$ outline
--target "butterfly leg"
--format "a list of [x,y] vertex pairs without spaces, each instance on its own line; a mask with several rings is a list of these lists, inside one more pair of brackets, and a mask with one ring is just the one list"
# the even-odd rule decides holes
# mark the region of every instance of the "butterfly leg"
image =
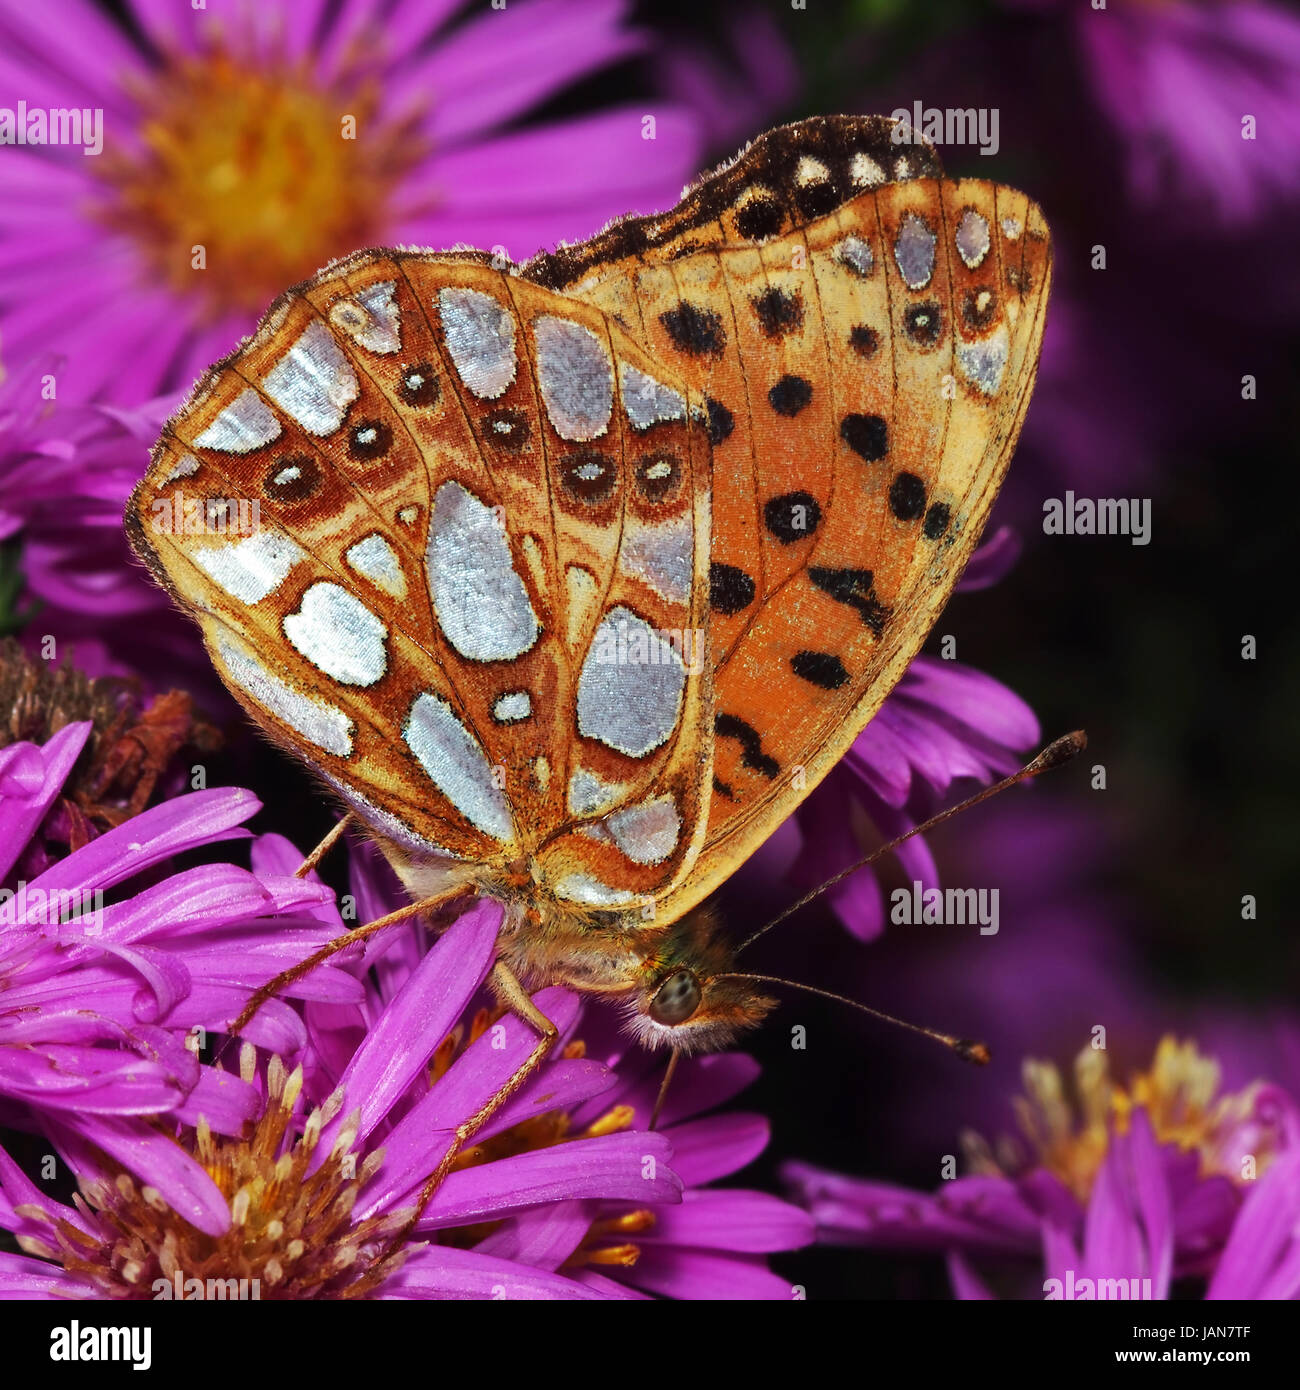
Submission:
[[380,918],[345,932],[296,965],[274,977],[255,992],[228,1030],[232,1036],[239,1033],[267,1001],[337,953],[389,926],[426,912],[443,907],[460,898],[470,899],[475,895],[475,889],[459,886],[439,895],[406,905]]
[[352,812],[348,810],[294,871],[294,876],[302,878],[315,869],[342,836],[355,817]]
[[421,1189],[411,1216],[389,1247],[395,1250],[405,1240],[465,1146],[473,1137],[529,1078],[541,1064],[559,1039],[559,1030],[536,1006],[515,974],[499,960],[494,966],[490,977],[493,988],[503,1002],[538,1034],[538,1040],[529,1055],[495,1093],[470,1117],[457,1126],[450,1146]]

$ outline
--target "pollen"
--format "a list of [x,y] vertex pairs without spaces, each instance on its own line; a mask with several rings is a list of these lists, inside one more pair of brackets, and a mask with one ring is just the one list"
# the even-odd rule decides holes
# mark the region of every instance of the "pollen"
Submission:
[[147,281],[202,300],[211,319],[232,311],[260,310],[287,285],[303,280],[336,256],[380,240],[401,177],[429,153],[414,109],[398,121],[380,120],[374,80],[341,76],[331,88],[322,87],[307,65],[269,58],[243,59],[217,42],[193,56],[173,55],[150,78],[133,84],[138,120],[134,140],[94,161],[103,186],[95,210],[101,222],[133,239],[144,261]]
[[[1241,1180],[1239,1137],[1249,1128],[1258,1177],[1273,1158],[1277,1145],[1257,1111],[1259,1083],[1222,1095],[1219,1064],[1201,1054],[1194,1043],[1166,1036],[1159,1042],[1150,1070],[1135,1074],[1126,1088],[1111,1079],[1106,1052],[1084,1048],[1074,1062],[1074,1103],[1068,1097],[1060,1071],[1053,1064],[1027,1060],[1022,1073],[1025,1094],[1012,1101],[1020,1128],[1031,1152],[1030,1162],[1043,1165],[1085,1203],[1107,1154],[1111,1132],[1127,1133],[1135,1109],[1145,1110],[1157,1141],[1199,1155],[1201,1175]],[[964,1141],[969,1161],[978,1172],[1011,1174],[1025,1167],[1023,1152],[1013,1140],[999,1143],[996,1154],[980,1136],[966,1135]]]
[[[401,1211],[363,1221],[351,1219],[357,1196],[383,1159],[380,1151],[357,1163],[353,1150],[356,1118],[344,1122],[326,1160],[313,1172],[311,1166],[323,1127],[340,1111],[341,1093],[309,1116],[300,1139],[285,1142],[302,1082],[301,1068],[289,1073],[273,1058],[268,1070],[268,1100],[263,1114],[246,1138],[214,1137],[202,1119],[187,1144],[229,1202],[231,1223],[220,1237],[201,1232],[172,1210],[153,1189],[120,1172],[109,1179],[85,1183],[75,1202],[86,1229],[80,1230],[61,1219],[56,1226],[58,1250],[37,1239],[24,1242],[28,1252],[62,1260],[64,1267],[91,1280],[107,1298],[131,1300],[217,1297],[287,1300],[364,1298],[402,1265],[406,1249],[393,1245],[411,1213]],[[253,1050],[245,1048],[245,1069],[251,1073]]]

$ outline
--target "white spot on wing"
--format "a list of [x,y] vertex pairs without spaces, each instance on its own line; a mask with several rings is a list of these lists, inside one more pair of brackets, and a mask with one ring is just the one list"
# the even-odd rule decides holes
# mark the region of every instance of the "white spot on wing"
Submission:
[[631,757],[643,757],[667,741],[679,719],[686,672],[679,653],[640,617],[624,607],[615,607],[603,617],[593,637],[578,682],[577,711],[579,732]]
[[418,855],[461,859],[455,852],[416,833],[393,813],[380,807],[356,790],[317,768],[318,773],[372,826],[401,847]]
[[315,319],[304,331],[285,355],[263,378],[267,394],[308,432],[317,436],[327,436],[340,428],[348,406],[359,396],[359,385],[355,372],[327,327]]
[[178,458],[169,471],[159,482],[159,486],[166,486],[183,478],[191,476],[198,472],[200,465],[198,460],[191,454],[186,453]]
[[506,308],[490,295],[470,288],[449,287],[438,291],[438,305],[447,347],[457,371],[467,388],[482,399],[497,399],[513,383],[517,368],[514,320]]
[[558,435],[568,441],[583,442],[597,438],[606,432],[612,411],[613,393],[613,370],[606,344],[585,326],[559,317],[544,315],[537,318],[534,328],[538,354],[537,371],[540,390],[547,413]]
[[686,404],[681,394],[628,363],[620,363],[621,388],[624,407],[630,422],[636,430],[646,430],[659,423],[686,419]]
[[959,370],[966,379],[985,395],[992,396],[999,390],[1008,358],[1009,342],[1006,325],[1002,324],[995,332],[985,339],[972,343],[958,343],[956,349],[956,361]]
[[485,505],[457,482],[443,482],[436,495],[427,550],[428,585],[438,622],[448,641],[466,658],[482,661],[514,659],[531,648],[541,630],[523,581],[515,570],[505,528],[497,512]]
[[572,815],[582,817],[600,814],[623,798],[625,784],[608,782],[586,769],[578,768],[571,776],[568,791],[568,808]]
[[530,717],[532,713],[532,703],[530,694],[526,691],[507,692],[498,697],[492,708],[493,717],[500,723],[512,723],[521,721]]
[[263,531],[239,541],[217,546],[195,548],[192,554],[194,561],[215,583],[232,596],[246,603],[256,603],[278,588],[295,564],[304,558],[304,552],[293,540],[279,532]]
[[279,437],[282,429],[274,414],[254,389],[250,387],[244,389],[230,404],[221,411],[194,441],[195,446],[230,453],[247,453],[264,446]]
[[400,325],[400,309],[394,297],[395,281],[376,282],[350,298],[337,301],[330,309],[330,321],[363,347],[378,354],[394,354],[401,348]]
[[863,151],[858,151],[853,155],[850,165],[850,179],[856,188],[873,187],[885,182],[885,172],[877,161]]
[[388,629],[359,599],[338,585],[328,582],[316,582],[306,589],[298,612],[285,615],[282,625],[285,635],[296,650],[321,671],[342,684],[367,687],[379,681],[387,669],[386,639]]
[[514,826],[504,794],[495,783],[491,769],[481,747],[460,721],[446,701],[432,694],[422,693],[415,698],[403,730],[403,738],[434,784],[474,827],[499,841],[510,842],[514,837]]
[[626,890],[612,887],[585,873],[571,873],[558,880],[554,887],[555,896],[563,899],[594,907],[610,907],[628,904],[636,900],[634,894]]
[[232,681],[258,704],[316,746],[343,758],[352,752],[352,723],[342,710],[322,700],[301,693],[267,670],[251,651],[227,636],[217,638],[218,655]]
[[406,581],[397,554],[385,538],[378,533],[372,533],[350,547],[345,554],[346,561],[353,570],[395,598],[402,599],[407,593]]
[[903,218],[894,248],[895,259],[905,284],[912,290],[924,288],[932,278],[935,262],[936,235],[921,218],[912,213],[906,213]]
[[837,243],[832,254],[834,260],[862,278],[870,276],[874,266],[874,258],[870,245],[859,237],[850,236]]
[[680,836],[681,818],[672,797],[662,796],[611,814],[604,822],[618,848],[632,862],[645,865],[662,863],[674,852]]
[[688,600],[693,572],[693,528],[691,515],[685,514],[656,525],[647,525],[629,517],[626,522],[619,558],[620,570],[642,580],[661,596],[676,603]]
[[958,223],[955,234],[955,245],[964,264],[970,269],[975,269],[983,262],[990,248],[990,232],[987,220],[976,210],[968,208],[963,213]]

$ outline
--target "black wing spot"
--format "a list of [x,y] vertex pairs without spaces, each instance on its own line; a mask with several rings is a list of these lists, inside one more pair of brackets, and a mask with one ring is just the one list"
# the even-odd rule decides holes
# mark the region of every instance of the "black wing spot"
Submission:
[[871,357],[878,350],[879,336],[876,330],[866,325],[860,325],[853,326],[850,332],[849,339],[850,345],[856,354],[865,358]]
[[848,414],[842,420],[840,430],[841,437],[845,443],[867,462],[875,462],[884,457],[889,449],[888,424],[880,415]]
[[802,326],[804,315],[803,303],[800,294],[787,292],[771,286],[760,295],[753,297],[752,303],[763,333],[770,338],[777,338],[796,331]]
[[755,581],[740,568],[719,562],[712,562],[710,566],[710,604],[713,609],[727,616],[731,616],[742,611],[753,601],[756,593]]
[[715,716],[715,736],[735,738],[740,743],[742,766],[759,772],[770,780],[775,779],[780,771],[780,764],[769,755],[763,752],[759,733],[744,720],[735,715],[720,713]]
[[896,518],[902,521],[913,521],[919,518],[925,510],[926,500],[925,486],[922,479],[916,475],[908,472],[901,472],[896,475],[890,488],[889,499],[890,508]]
[[942,318],[940,308],[937,302],[932,299],[909,307],[904,314],[904,330],[910,341],[922,348],[931,348],[938,342],[942,327]]
[[708,431],[710,442],[714,447],[724,442],[733,432],[735,424],[734,415],[723,403],[712,397],[706,397],[705,403],[708,419]]
[[521,452],[527,444],[530,437],[529,419],[523,411],[512,408],[501,408],[486,413],[481,419],[480,425],[484,438],[496,446],[509,452]]
[[719,356],[725,347],[726,336],[721,317],[717,313],[682,300],[676,307],[661,314],[660,320],[678,350],[693,356]]
[[839,688],[848,682],[849,674],[838,656],[832,653],[807,651],[801,651],[791,658],[790,665],[795,674],[809,683],[823,689],[831,690]]
[[773,409],[782,416],[791,417],[796,415],[810,403],[813,393],[812,384],[804,378],[794,375],[788,374],[783,376],[769,389],[768,398]]
[[294,503],[307,500],[319,490],[322,482],[321,470],[315,459],[304,453],[286,456],[268,468],[263,481],[263,490],[266,496],[275,501],[283,503]]
[[411,407],[426,407],[436,405],[440,399],[441,391],[439,381],[431,362],[424,360],[415,365],[404,368],[398,388],[397,393],[402,402]]
[[348,451],[353,460],[360,462],[372,461],[385,455],[392,444],[392,432],[389,426],[381,421],[373,420],[363,420],[351,430],[348,441]]
[[946,531],[950,523],[950,509],[946,503],[934,503],[927,511],[923,525],[923,535],[930,540],[938,540]]
[[834,599],[855,609],[864,623],[877,638],[881,635],[884,623],[890,614],[889,608],[878,600],[874,592],[872,571],[852,568],[832,568],[812,567],[809,571],[809,578],[814,585]]
[[807,538],[816,532],[821,516],[820,506],[811,494],[801,491],[794,491],[768,500],[764,506],[764,520],[768,531],[784,544],[790,544]]
[[744,238],[751,240],[764,240],[780,233],[785,226],[785,210],[779,201],[770,197],[754,197],[736,212],[736,228]]

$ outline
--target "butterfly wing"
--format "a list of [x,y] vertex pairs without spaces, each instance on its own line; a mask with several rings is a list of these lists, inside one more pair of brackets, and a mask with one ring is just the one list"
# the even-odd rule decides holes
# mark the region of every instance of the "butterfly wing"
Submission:
[[714,787],[704,851],[693,875],[664,907],[680,916],[730,874],[823,778],[879,707],[925,639],[975,546],[1014,448],[1036,371],[1051,269],[1050,245],[1041,212],[1021,194],[981,180],[946,181],[928,146],[895,143],[892,122],[829,117],[776,131],[692,191],[670,215],[616,224],[594,242],[530,262],[524,273],[604,308],[707,400],[714,456],[710,626],[715,663]]
[[484,882],[531,863],[556,895],[584,908],[658,897],[687,875],[702,840],[709,782],[710,663],[701,644],[707,598],[708,436],[691,414],[686,392],[600,311],[495,270],[482,256],[360,252],[281,298],[241,350],[212,370],[166,429],[127,515],[135,549],[198,623],[220,675],[262,728],[320,772],[369,825],[396,863],[461,861]]

